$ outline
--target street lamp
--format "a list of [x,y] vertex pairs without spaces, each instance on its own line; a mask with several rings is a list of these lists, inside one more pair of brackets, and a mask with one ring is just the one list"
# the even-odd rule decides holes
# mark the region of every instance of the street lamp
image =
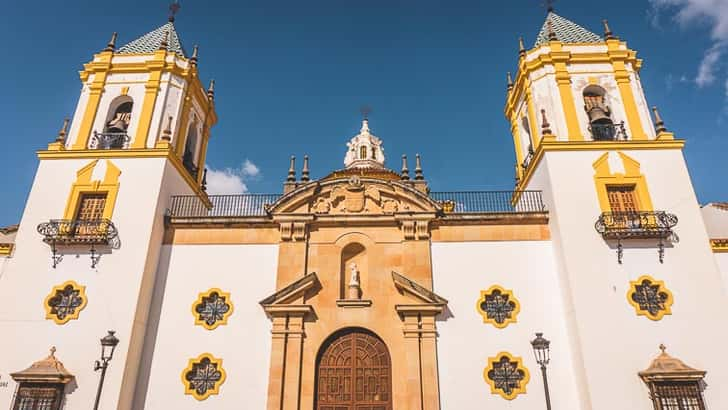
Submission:
[[538,332],[535,339],[530,342],[532,346],[537,363],[539,364],[542,372],[546,403],[547,410],[551,410],[551,405],[547,378],[546,367],[549,363],[550,359],[550,349],[549,351],[550,341],[544,338],[542,333]]
[[113,357],[114,350],[119,342],[119,339],[114,335],[116,331],[109,330],[107,335],[100,340],[101,346],[101,359],[96,361],[95,360],[94,371],[102,370],[97,391],[95,402],[93,409],[96,410],[98,409],[100,399],[103,385],[107,368],[110,361]]

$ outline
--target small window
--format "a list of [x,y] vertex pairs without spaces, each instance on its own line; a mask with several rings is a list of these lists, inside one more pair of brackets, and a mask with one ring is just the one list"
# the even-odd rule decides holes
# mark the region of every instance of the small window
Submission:
[[105,193],[101,194],[82,193],[79,201],[79,205],[76,214],[75,220],[92,221],[104,219],[103,217],[107,196]]
[[367,159],[367,147],[365,146],[361,146],[360,149],[360,159]]
[[667,381],[663,382],[656,382],[654,386],[653,399],[656,410],[705,410],[705,406],[699,382],[691,381]]
[[614,213],[633,213],[638,212],[639,208],[634,185],[608,185],[607,190],[608,198],[611,210]]
[[372,147],[372,154],[371,158],[375,160],[377,159],[377,149],[376,147]]
[[11,377],[19,384],[11,408],[13,410],[59,410],[63,403],[66,385],[75,378],[55,356],[56,349],[52,346],[49,356],[44,359],[37,361],[23,371],[11,373]]
[[63,394],[63,384],[22,383],[18,389],[16,398],[13,410],[56,410],[60,408]]

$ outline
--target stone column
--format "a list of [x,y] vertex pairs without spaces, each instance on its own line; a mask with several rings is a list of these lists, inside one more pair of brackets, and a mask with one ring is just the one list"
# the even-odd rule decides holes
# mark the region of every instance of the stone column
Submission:
[[423,392],[423,410],[440,410],[439,389],[439,379],[437,359],[437,332],[435,326],[435,315],[431,313],[429,314],[420,316],[421,325],[420,332],[420,348],[421,368]]
[[270,363],[268,390],[267,410],[280,410],[282,403],[283,382],[286,344],[286,316],[273,316],[272,335],[272,341]]

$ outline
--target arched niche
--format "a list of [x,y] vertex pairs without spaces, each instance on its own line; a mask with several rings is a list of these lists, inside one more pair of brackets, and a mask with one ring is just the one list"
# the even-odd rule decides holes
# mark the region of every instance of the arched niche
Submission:
[[358,242],[352,242],[343,247],[341,251],[340,264],[340,293],[339,295],[340,299],[349,299],[348,288],[352,274],[351,265],[355,263],[359,274],[360,288],[368,278],[366,274],[369,272],[368,267],[368,261],[366,247]]

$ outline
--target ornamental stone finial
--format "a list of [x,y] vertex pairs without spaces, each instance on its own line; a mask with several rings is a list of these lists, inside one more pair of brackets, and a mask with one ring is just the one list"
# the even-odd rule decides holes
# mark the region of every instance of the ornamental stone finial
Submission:
[[608,24],[608,20],[607,19],[603,19],[602,21],[604,29],[604,36],[605,40],[608,40],[616,38],[615,37]]
[[117,38],[118,34],[117,32],[113,32],[111,38],[106,47],[103,51],[110,52],[114,52],[115,50],[115,45]]
[[166,128],[164,129],[162,133],[161,140],[169,142],[171,139],[172,129],[171,131],[173,119],[173,117],[169,115]]
[[295,156],[292,155],[290,158],[290,166],[288,171],[287,182],[294,182],[296,181],[295,160]]
[[409,171],[407,163],[407,157],[406,155],[402,155],[402,160],[401,179],[404,180],[410,180]]
[[189,60],[191,65],[196,66],[198,62],[198,51],[199,47],[198,45],[194,45],[193,47],[193,51],[192,55]]
[[657,107],[653,105],[652,110],[654,115],[656,131],[659,133],[666,132],[668,128],[666,128],[663,120],[661,117]]
[[308,182],[310,181],[309,168],[309,157],[308,155],[304,155],[303,166],[301,178],[302,183],[303,182]]
[[416,159],[415,176],[415,180],[424,180],[424,177],[422,168],[421,163],[421,159],[419,154],[416,154]]
[[160,43],[158,50],[162,50],[166,51],[168,49],[169,43],[169,30],[165,30],[164,36],[161,42]]
[[207,92],[208,99],[210,100],[214,100],[215,90],[215,80],[211,78],[210,83]]
[[542,136],[549,135],[553,134],[551,128],[550,130],[550,125],[547,119],[546,113],[546,109],[541,109],[542,117],[543,119],[541,129],[542,127]]
[[526,52],[526,51],[523,38],[522,36],[519,36],[519,56],[521,57],[525,56]]
[[55,142],[63,144],[65,141],[67,133],[68,126],[70,121],[68,117],[67,116],[64,120],[62,128],[60,129],[57,137],[55,141]]

